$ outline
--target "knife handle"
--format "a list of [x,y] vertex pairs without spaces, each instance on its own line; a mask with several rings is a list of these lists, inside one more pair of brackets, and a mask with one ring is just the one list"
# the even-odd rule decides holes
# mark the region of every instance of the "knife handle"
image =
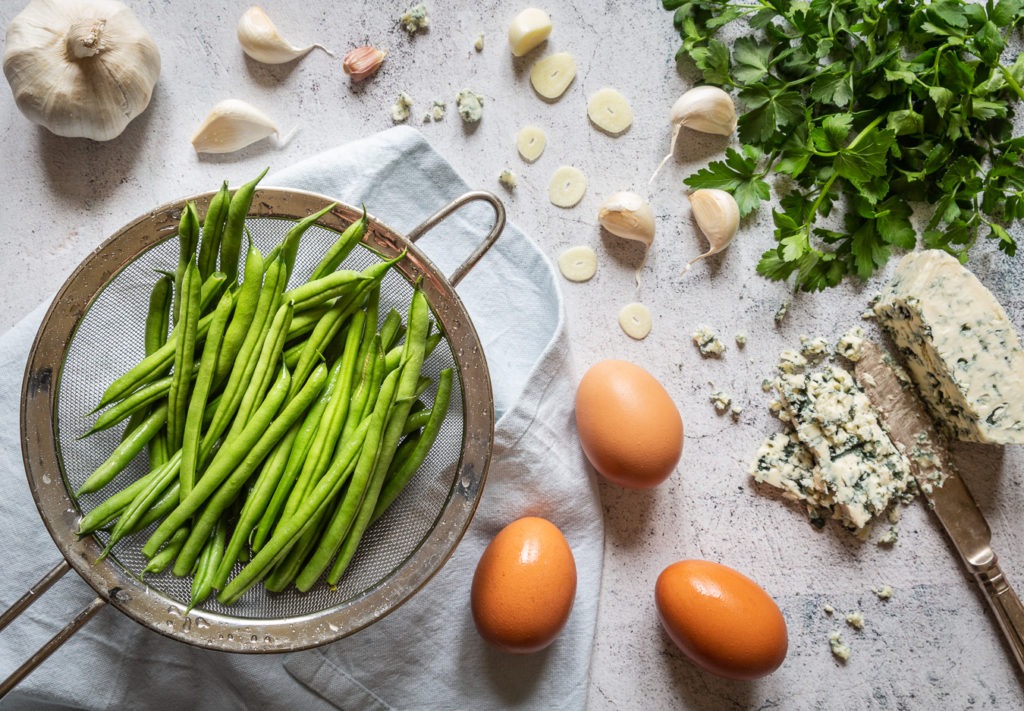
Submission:
[[1020,670],[1024,673],[1024,606],[1010,585],[993,554],[988,562],[978,565],[971,565],[972,572],[982,589],[986,600],[996,617],[1000,628],[1009,645]]

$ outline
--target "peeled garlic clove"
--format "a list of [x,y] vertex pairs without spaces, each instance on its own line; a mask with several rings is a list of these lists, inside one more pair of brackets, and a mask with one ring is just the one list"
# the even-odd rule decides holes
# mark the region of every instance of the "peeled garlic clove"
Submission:
[[343,69],[353,82],[358,82],[370,77],[379,69],[387,54],[386,50],[381,50],[371,46],[364,46],[352,50],[343,58]]
[[708,251],[696,257],[686,265],[686,271],[697,261],[722,251],[731,243],[738,230],[740,216],[737,203],[730,193],[719,189],[699,189],[689,195],[693,215],[697,225],[709,242]]
[[250,104],[237,99],[229,99],[220,102],[214,107],[190,140],[197,153],[229,153],[243,148],[269,136],[278,134],[278,128],[270,118]]
[[653,241],[655,233],[655,225],[653,209],[645,199],[636,193],[623,190],[608,196],[599,207],[598,218],[601,225],[609,232],[619,237],[639,241],[649,247]]
[[307,54],[314,49],[320,49],[333,56],[331,52],[319,44],[312,44],[302,47],[294,46],[283,38],[272,21],[263,9],[257,6],[251,6],[241,17],[237,26],[238,41],[247,55],[256,61],[268,64],[280,64],[292,61]]
[[568,280],[574,282],[586,282],[596,274],[598,262],[596,252],[586,244],[565,249],[558,257],[558,267],[563,276]]
[[577,168],[569,166],[562,166],[555,171],[549,185],[549,199],[551,203],[559,207],[570,208],[579,203],[585,193],[587,186],[587,180],[585,174]]
[[675,154],[677,139],[682,128],[686,127],[700,132],[726,136],[731,135],[736,129],[738,120],[735,105],[730,95],[719,87],[708,85],[702,85],[686,91],[675,102],[670,111],[670,120],[673,130],[669,153],[659,164],[651,178],[651,182],[667,160]]
[[545,99],[552,100],[558,99],[568,88],[575,77],[577,69],[575,61],[570,54],[563,52],[547,56],[539,60],[532,69],[530,77],[531,83],[536,92]]
[[590,98],[587,107],[588,118],[600,129],[612,135],[620,134],[630,127],[633,119],[633,113],[630,105],[625,97],[619,92],[612,88],[602,88]]
[[508,36],[512,54],[517,57],[523,56],[547,39],[552,29],[552,21],[547,12],[537,8],[526,8],[514,18],[509,27]]

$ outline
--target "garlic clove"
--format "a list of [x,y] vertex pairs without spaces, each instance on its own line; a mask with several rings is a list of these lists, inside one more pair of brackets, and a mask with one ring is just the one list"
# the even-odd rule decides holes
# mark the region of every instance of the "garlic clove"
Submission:
[[283,38],[275,25],[263,9],[258,6],[252,6],[240,17],[236,30],[239,43],[246,54],[256,61],[268,64],[280,64],[290,62],[303,56],[315,49],[320,49],[333,57],[331,52],[321,45],[294,46]]
[[733,196],[725,190],[707,188],[694,191],[689,196],[693,215],[698,227],[708,240],[709,250],[694,258],[684,268],[688,271],[695,262],[722,251],[730,244],[738,231],[740,215],[737,203]]
[[611,194],[599,205],[598,220],[605,229],[616,236],[641,242],[650,247],[655,235],[655,221],[652,207],[643,197],[634,192],[624,191]]
[[350,77],[353,82],[358,82],[370,77],[379,69],[387,54],[387,50],[381,50],[371,46],[365,46],[351,50],[343,59],[343,69]]
[[736,130],[738,119],[735,105],[730,95],[719,87],[708,85],[701,85],[684,92],[673,105],[670,111],[670,120],[673,130],[669,152],[660,162],[650,180],[652,182],[662,167],[675,153],[678,137],[682,128],[686,127],[700,132],[718,135],[729,136]]
[[508,39],[513,56],[522,57],[546,40],[552,31],[552,21],[547,12],[538,8],[526,8],[516,16],[510,24],[508,31]]
[[279,134],[278,128],[268,116],[248,103],[237,99],[228,99],[217,103],[192,137],[191,141],[196,153],[230,153],[250,145],[269,136]]

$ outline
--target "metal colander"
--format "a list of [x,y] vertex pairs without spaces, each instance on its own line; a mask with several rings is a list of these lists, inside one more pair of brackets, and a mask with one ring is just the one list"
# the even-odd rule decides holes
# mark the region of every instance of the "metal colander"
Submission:
[[[65,638],[107,602],[155,631],[191,644],[233,652],[284,652],[320,645],[349,635],[392,611],[424,585],[451,555],[468,525],[481,493],[491,453],[494,414],[490,382],[482,349],[473,325],[454,288],[499,236],[506,220],[501,202],[488,192],[471,192],[453,201],[403,238],[371,216],[365,237],[343,266],[356,269],[408,252],[385,277],[381,287],[381,319],[393,307],[405,317],[416,282],[420,283],[444,337],[424,365],[425,374],[435,379],[442,369],[451,366],[456,374],[450,406],[430,455],[401,496],[367,532],[348,570],[334,589],[322,583],[305,594],[293,589],[273,595],[257,585],[230,608],[212,598],[186,615],[192,578],[177,578],[169,572],[139,578],[146,561],[140,550],[152,528],[119,542],[107,558],[95,564],[107,537],[104,533],[80,538],[75,534],[80,516],[148,469],[143,454],[105,490],[76,499],[71,495],[119,442],[121,427],[80,439],[93,421],[87,415],[112,380],[141,358],[146,307],[157,270],[173,270],[178,258],[177,226],[186,199],[158,209],[120,230],[80,265],[56,297],[39,330],[28,361],[23,388],[22,421],[23,448],[29,484],[42,518],[66,560],[0,619],[0,629],[71,566],[97,591],[98,599],[71,624]],[[460,207],[477,200],[494,207],[494,227],[463,264],[446,279],[413,242]],[[335,201],[298,190],[258,189],[246,225],[255,245],[267,254],[296,222]],[[293,285],[305,280],[324,252],[362,211],[339,203],[303,236],[292,279]],[[202,214],[214,193],[193,198]]]

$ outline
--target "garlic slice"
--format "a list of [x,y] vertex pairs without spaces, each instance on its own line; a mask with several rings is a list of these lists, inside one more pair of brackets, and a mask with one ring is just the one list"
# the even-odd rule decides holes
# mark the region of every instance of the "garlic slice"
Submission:
[[312,44],[301,47],[292,45],[282,37],[275,25],[263,9],[258,6],[251,6],[241,17],[236,28],[238,40],[244,52],[255,61],[268,64],[283,64],[299,58],[316,49],[320,49],[333,57],[333,52],[318,44]]
[[652,326],[652,317],[648,308],[641,303],[636,302],[625,305],[619,312],[618,321],[621,328],[628,336],[636,340],[642,340],[650,333]]
[[562,96],[574,79],[577,71],[575,60],[569,53],[561,52],[542,58],[536,63],[531,71],[530,78],[532,86],[539,95],[548,100],[555,100]]
[[722,251],[729,245],[737,233],[740,219],[738,206],[733,196],[724,190],[709,188],[693,191],[689,196],[693,216],[699,228],[709,242],[709,250],[689,261],[684,270],[688,271],[695,262]]
[[599,129],[613,135],[621,134],[630,127],[633,119],[633,112],[627,99],[619,92],[612,88],[602,88],[591,97],[587,106],[588,117]]
[[278,128],[268,116],[248,103],[237,99],[228,99],[220,102],[214,107],[192,137],[191,141],[196,153],[229,153],[243,148],[269,136],[279,134]]
[[562,166],[557,169],[551,179],[549,186],[549,201],[556,206],[569,209],[579,203],[585,193],[587,186],[587,180],[585,174],[577,168],[570,166]]
[[527,125],[520,129],[517,134],[516,141],[517,150],[522,158],[529,163],[536,161],[542,154],[546,147],[546,136],[543,130],[537,126]]
[[596,253],[590,246],[580,245],[565,250],[558,257],[558,267],[563,276],[568,280],[574,282],[584,282],[589,280],[596,274],[598,261]]

